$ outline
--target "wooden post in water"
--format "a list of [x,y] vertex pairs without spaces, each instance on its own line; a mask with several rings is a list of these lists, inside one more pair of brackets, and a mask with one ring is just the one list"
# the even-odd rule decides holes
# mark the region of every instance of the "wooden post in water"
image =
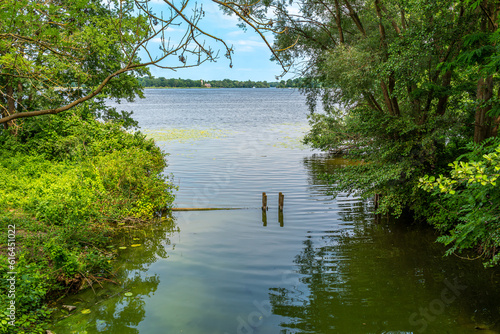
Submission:
[[283,211],[284,201],[284,196],[280,191],[279,196],[279,211],[281,212]]
[[381,215],[380,214],[376,214],[377,209],[378,210],[380,202],[381,196],[381,195],[377,193],[374,197],[374,203],[375,223],[380,223],[381,217]]
[[263,211],[267,211],[268,210],[267,201],[267,196],[265,192],[263,192],[262,195],[262,209]]

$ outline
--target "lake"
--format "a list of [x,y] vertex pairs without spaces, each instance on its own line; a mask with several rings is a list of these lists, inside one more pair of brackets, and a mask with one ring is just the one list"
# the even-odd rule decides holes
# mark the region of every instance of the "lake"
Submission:
[[[341,194],[334,199],[321,175],[349,165],[350,161],[313,151],[302,144],[301,139],[308,129],[306,99],[293,89],[154,89],[145,91],[146,98],[118,106],[122,110],[132,111],[143,132],[156,139],[160,148],[169,153],[166,174],[173,174],[171,181],[179,187],[174,205],[179,208],[229,208],[233,210],[175,212],[161,223],[140,231],[132,231],[118,240],[116,246],[126,246],[117,260],[114,281],[65,299],[63,303],[79,307],[69,318],[59,314],[53,329],[54,333],[170,333],[203,334],[277,333],[477,333],[500,333],[500,270],[484,270],[480,261],[466,261],[453,256],[444,258],[444,247],[434,242],[436,236],[431,228],[385,218],[374,220],[372,201],[362,201],[353,194]],[[262,191],[267,193],[269,210],[261,211]],[[280,214],[278,207],[278,192],[284,193],[284,210]],[[91,310],[88,314],[81,314],[82,309]]]

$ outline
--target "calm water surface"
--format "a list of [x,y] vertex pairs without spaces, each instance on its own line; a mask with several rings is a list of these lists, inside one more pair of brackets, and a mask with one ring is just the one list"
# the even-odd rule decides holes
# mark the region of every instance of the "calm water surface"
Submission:
[[[241,208],[228,211],[176,212],[172,220],[142,231],[129,232],[116,246],[140,243],[140,247],[123,249],[117,267],[116,284],[106,284],[67,299],[63,303],[79,306],[73,315],[56,322],[53,331],[57,333],[146,333],[227,334],[232,333],[499,333],[500,307],[499,271],[483,270],[479,261],[464,261],[454,257],[442,258],[443,248],[433,242],[435,236],[431,230],[383,220],[375,223],[370,203],[345,194],[333,199],[328,194],[328,188],[318,176],[350,163],[342,159],[331,158],[303,147],[299,142],[307,128],[307,110],[302,96],[294,90],[260,89],[191,90],[146,90],[146,99],[119,106],[123,110],[132,110],[143,131],[159,138],[158,144],[170,155],[166,173],[174,173],[173,182],[179,186],[175,206]],[[264,216],[260,208],[262,191],[267,193],[270,209]],[[285,193],[285,208],[282,216],[277,211],[278,192]],[[163,140],[169,131],[185,134],[180,140]],[[90,314],[80,314],[82,309],[90,309]]]

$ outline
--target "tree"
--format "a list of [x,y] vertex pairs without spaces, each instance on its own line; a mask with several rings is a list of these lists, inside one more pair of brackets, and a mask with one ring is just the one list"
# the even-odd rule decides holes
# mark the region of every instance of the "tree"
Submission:
[[[147,66],[155,66],[165,69],[173,70],[200,65],[207,61],[216,61],[219,57],[219,45],[231,64],[233,48],[220,38],[202,29],[199,22],[206,13],[202,6],[193,5],[187,0],[176,3],[164,0],[164,12],[154,12],[148,0],[82,0],[68,1],[4,0],[0,5],[0,107],[1,115],[0,124],[14,129],[22,118],[59,113],[85,102],[101,103],[105,97],[130,99],[142,92],[135,76],[148,74]],[[251,19],[251,15],[244,6],[230,2],[212,1],[245,20]],[[177,26],[185,29],[184,35],[175,42],[169,38],[167,28]],[[160,54],[156,56],[151,48],[155,40],[160,40]],[[265,39],[261,25],[249,24]],[[138,53],[142,50],[147,54],[147,59],[141,60]]]
[[[470,4],[470,9],[480,13],[478,20],[476,24],[476,29],[465,36],[463,50],[458,58],[456,66],[465,70],[473,69],[472,75],[476,82],[477,92],[476,99],[477,103],[474,121],[474,141],[477,145],[486,139],[497,135],[500,122],[500,110],[498,106],[500,95],[500,87],[497,81],[496,75],[500,66],[499,50],[500,32],[498,25],[500,9],[498,1],[475,1]],[[498,89],[497,97],[494,96],[495,89]]]
[[[311,116],[312,130],[305,140],[314,147],[346,153],[363,160],[365,164],[339,171],[332,179],[339,191],[354,191],[365,197],[377,195],[380,200],[379,213],[393,211],[397,216],[407,207],[418,211],[425,206],[425,196],[418,187],[418,178],[427,173],[440,170],[455,157],[463,152],[464,143],[474,138],[479,141],[495,133],[498,121],[493,116],[496,100],[493,93],[499,85],[495,75],[498,70],[497,36],[498,2],[493,0],[474,2],[444,0],[440,1],[392,0],[301,0],[292,2],[276,0],[267,5],[275,11],[278,30],[285,32],[276,36],[275,49],[284,49],[280,56],[283,61],[296,63],[295,69],[304,77],[302,86],[313,111],[319,98],[326,113]],[[297,40],[295,48],[285,48]]]

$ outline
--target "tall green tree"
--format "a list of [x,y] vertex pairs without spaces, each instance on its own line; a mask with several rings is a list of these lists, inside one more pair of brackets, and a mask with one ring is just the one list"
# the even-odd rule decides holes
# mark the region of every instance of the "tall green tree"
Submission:
[[[375,196],[380,199],[379,212],[392,212],[398,215],[407,207],[422,212],[426,207],[426,197],[418,187],[418,178],[426,173],[439,171],[463,151],[464,144],[473,139],[479,141],[496,134],[498,123],[495,92],[500,86],[496,77],[498,57],[498,0],[473,2],[445,0],[437,1],[393,0],[324,0],[278,1],[268,3],[278,18],[274,23],[283,33],[276,36],[276,49],[282,49],[282,60],[297,63],[296,68],[305,79],[304,91],[313,111],[319,98],[326,113],[311,115],[312,130],[305,140],[315,147],[339,152],[343,151],[367,163],[346,169],[332,177],[338,191],[354,191],[366,197]],[[293,49],[286,47],[298,41]]]

